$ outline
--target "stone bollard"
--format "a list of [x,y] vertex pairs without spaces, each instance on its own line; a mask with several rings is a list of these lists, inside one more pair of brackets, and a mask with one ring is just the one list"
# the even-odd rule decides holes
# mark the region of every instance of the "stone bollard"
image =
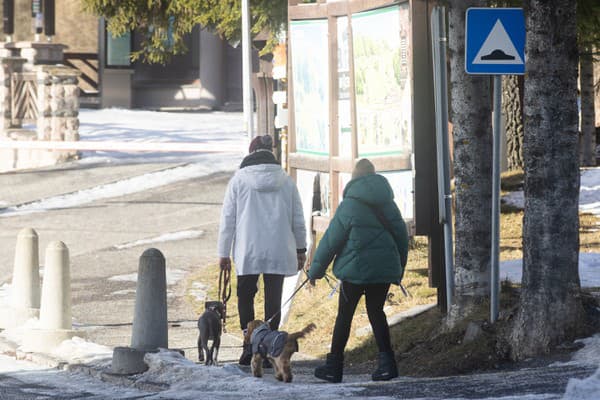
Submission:
[[49,352],[65,340],[70,339],[75,336],[83,336],[83,332],[78,332],[72,329],[71,296],[70,278],[69,251],[64,242],[56,241],[47,245],[45,256],[45,268],[42,289],[39,328],[26,331],[24,335],[23,345],[24,351],[43,352]]
[[132,374],[144,372],[149,368],[144,361],[144,355],[149,352],[156,352],[160,348],[168,348],[168,331],[166,285],[166,271],[165,258],[159,250],[151,248],[144,251],[140,258],[138,272],[136,291],[135,308],[133,321],[131,347],[116,347],[113,352],[112,367],[112,372],[116,374]]
[[31,318],[38,318],[40,305],[40,286],[39,265],[38,236],[35,230],[31,228],[24,228],[19,233],[17,237],[11,292],[10,303],[2,312],[0,316],[0,328],[8,328],[21,325]]

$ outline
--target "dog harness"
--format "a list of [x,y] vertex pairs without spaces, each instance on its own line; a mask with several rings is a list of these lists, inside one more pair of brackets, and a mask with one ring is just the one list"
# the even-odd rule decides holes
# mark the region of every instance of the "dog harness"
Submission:
[[252,333],[251,338],[252,350],[253,354],[259,353],[264,359],[268,355],[272,357],[278,357],[282,352],[287,339],[288,333],[284,331],[272,331],[267,323],[266,323],[256,328]]

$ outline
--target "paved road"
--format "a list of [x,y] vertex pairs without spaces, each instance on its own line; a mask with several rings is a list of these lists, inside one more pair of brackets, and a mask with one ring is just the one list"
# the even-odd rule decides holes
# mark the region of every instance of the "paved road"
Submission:
[[[189,359],[196,360],[196,314],[190,302],[192,295],[202,297],[203,287],[190,287],[189,278],[214,261],[218,222],[223,194],[229,177],[228,173],[187,180],[123,196],[101,200],[71,208],[14,216],[0,216],[0,284],[9,281],[12,270],[16,237],[21,228],[32,227],[40,234],[40,262],[49,241],[62,240],[70,248],[71,264],[73,316],[76,326],[86,332],[89,340],[112,347],[130,344],[136,281],[131,276],[137,272],[139,255],[148,247],[158,247],[166,257],[169,277],[175,278],[168,288],[169,347],[184,349]],[[469,399],[528,394],[546,394],[545,398],[560,398],[570,377],[588,377],[596,368],[591,366],[539,367],[526,370],[457,377],[426,379],[400,378],[388,383],[371,383],[367,375],[345,375],[344,382],[357,390],[343,395],[354,398],[380,397],[401,398],[465,398]],[[74,192],[149,172],[176,167],[170,164],[80,166],[69,164],[59,167],[19,174],[0,174],[0,207],[27,203],[59,194]],[[22,377],[10,376],[0,373],[0,399],[103,399],[116,398],[112,395],[92,393],[85,387],[71,387],[58,397],[62,384]],[[203,231],[199,238],[128,247],[119,249],[115,246],[179,231]],[[326,387],[311,376],[316,361],[305,360],[294,363],[295,382]],[[240,341],[236,335],[226,334],[220,355],[221,363],[234,362],[239,354]],[[128,394],[117,386],[120,399],[147,398],[152,393],[135,391]],[[306,398],[295,393],[281,398]],[[116,382],[98,383],[110,388]]]
[[[44,263],[45,248],[50,241],[61,240],[68,246],[71,257],[71,269],[73,316],[76,325],[85,331],[91,341],[110,346],[129,345],[135,295],[135,278],[132,274],[137,273],[139,257],[147,247],[157,247],[166,257],[168,276],[175,280],[168,288],[168,309],[170,346],[186,349],[190,357],[195,359],[196,314],[185,296],[190,293],[187,278],[191,274],[198,273],[209,263],[214,262],[218,222],[223,194],[230,175],[218,174],[210,176],[187,180],[124,196],[110,198],[69,208],[16,216],[0,216],[0,283],[11,281],[16,237],[21,228],[32,227],[38,232],[40,244],[40,263]],[[176,165],[138,165],[125,166],[77,167],[73,165],[21,174],[0,174],[0,187],[10,189],[0,194],[0,200],[7,205],[18,205],[65,193],[70,193],[149,172],[176,167]],[[117,249],[114,245],[127,244],[181,231],[196,231],[201,236],[193,239],[149,244]]]

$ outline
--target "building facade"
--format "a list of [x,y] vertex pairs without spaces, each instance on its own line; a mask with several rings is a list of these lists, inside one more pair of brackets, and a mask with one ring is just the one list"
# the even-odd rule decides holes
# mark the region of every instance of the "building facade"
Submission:
[[[80,86],[82,94],[82,106],[164,109],[221,109],[236,110],[241,108],[242,94],[242,76],[241,47],[234,48],[220,38],[198,26],[185,39],[189,50],[186,54],[175,56],[168,65],[151,65],[138,61],[124,65],[111,65],[110,55],[106,52],[112,50],[106,41],[112,38],[106,31],[104,21],[84,10],[81,0],[56,0],[55,35],[51,38],[52,42],[67,45],[64,63],[81,71]],[[15,1],[15,31],[10,39],[14,42],[31,41],[35,39],[30,1]],[[139,38],[134,31],[131,37],[131,51],[139,49]],[[39,41],[49,40],[44,35],[40,35]]]

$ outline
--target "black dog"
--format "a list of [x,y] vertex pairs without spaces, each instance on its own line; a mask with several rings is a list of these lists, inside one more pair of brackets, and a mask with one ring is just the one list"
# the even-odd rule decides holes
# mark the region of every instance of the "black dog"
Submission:
[[[216,301],[210,301],[205,303],[205,312],[199,317],[198,322],[199,335],[198,340],[198,354],[200,362],[205,361],[205,365],[216,365],[217,361],[221,338],[222,328],[222,322],[221,322],[224,309],[223,303]],[[212,344],[209,350],[208,341],[212,339]]]

